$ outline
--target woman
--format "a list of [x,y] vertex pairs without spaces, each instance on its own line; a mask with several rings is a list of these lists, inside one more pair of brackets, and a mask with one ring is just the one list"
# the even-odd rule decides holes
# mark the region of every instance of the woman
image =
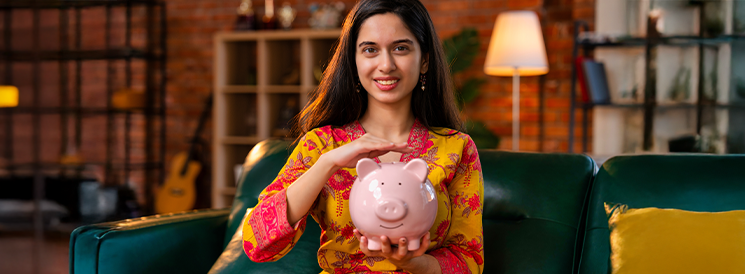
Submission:
[[[310,214],[323,228],[318,260],[325,273],[374,272],[449,273],[483,273],[482,224],[483,180],[477,149],[469,136],[456,130],[462,125],[454,102],[448,69],[440,42],[427,11],[418,0],[361,0],[346,18],[338,46],[321,83],[300,115],[296,132],[303,135],[287,163],[278,176],[260,195],[259,202],[246,219],[243,231],[244,250],[254,262],[276,261],[289,252],[304,230],[306,216]],[[406,245],[394,246],[384,237],[381,250],[368,250],[366,238],[356,231],[349,215],[348,204],[349,192],[356,176],[355,165],[361,158],[373,158],[378,162],[405,162],[420,157],[429,163],[428,177],[435,187],[440,202],[434,225],[421,240],[421,249],[408,251]]]

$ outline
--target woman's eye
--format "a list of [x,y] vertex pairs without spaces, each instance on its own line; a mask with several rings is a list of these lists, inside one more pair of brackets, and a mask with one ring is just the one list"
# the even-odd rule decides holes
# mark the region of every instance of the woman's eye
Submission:
[[404,46],[396,46],[398,47],[394,48],[394,50],[399,51],[403,51],[408,50],[408,48]]
[[374,53],[377,51],[373,48],[365,48],[364,50],[363,48],[363,53]]

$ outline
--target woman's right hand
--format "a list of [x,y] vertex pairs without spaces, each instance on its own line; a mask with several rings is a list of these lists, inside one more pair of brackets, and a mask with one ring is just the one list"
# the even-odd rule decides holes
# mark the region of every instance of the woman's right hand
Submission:
[[408,147],[407,143],[401,143],[397,144],[367,133],[354,141],[325,153],[321,156],[338,168],[354,168],[359,160],[365,158],[374,158],[385,154],[392,151],[394,152],[405,153],[411,152],[413,149]]

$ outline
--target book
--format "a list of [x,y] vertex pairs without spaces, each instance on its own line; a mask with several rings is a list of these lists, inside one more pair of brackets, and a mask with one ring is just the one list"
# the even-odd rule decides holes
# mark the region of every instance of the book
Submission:
[[587,84],[590,100],[595,104],[610,104],[610,93],[606,75],[606,71],[603,63],[588,59],[582,62],[583,71]]
[[587,88],[585,76],[584,77],[582,62],[585,60],[590,60],[589,58],[581,56],[577,56],[574,64],[576,73],[577,81],[579,85],[580,94],[581,102],[586,103],[590,102],[590,100]]

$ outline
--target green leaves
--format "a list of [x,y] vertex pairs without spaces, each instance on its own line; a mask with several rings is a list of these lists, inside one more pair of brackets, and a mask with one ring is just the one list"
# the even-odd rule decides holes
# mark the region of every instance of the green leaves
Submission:
[[478,33],[475,28],[464,28],[461,32],[443,41],[443,45],[448,63],[450,64],[452,74],[458,73],[467,69],[472,65],[473,60],[480,49],[480,43]]
[[479,121],[467,120],[466,123],[466,130],[473,140],[476,145],[477,149],[493,149],[498,147],[500,140],[500,138],[487,128],[485,124]]
[[479,94],[479,87],[487,81],[482,78],[470,78],[465,81],[460,87],[456,88],[458,96],[457,96],[459,108],[462,108],[466,104],[472,102]]

